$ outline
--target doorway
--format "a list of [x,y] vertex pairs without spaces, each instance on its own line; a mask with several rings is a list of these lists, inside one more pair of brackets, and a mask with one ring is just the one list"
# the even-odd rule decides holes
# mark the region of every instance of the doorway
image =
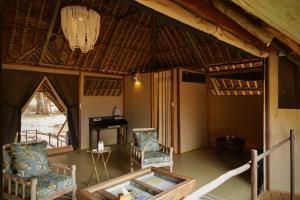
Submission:
[[47,149],[53,149],[73,146],[72,143],[68,126],[67,119],[67,110],[65,106],[48,79],[45,77],[41,82],[27,103],[22,109],[21,122],[21,130],[18,134],[16,139],[20,142],[39,141],[43,140],[47,141]]

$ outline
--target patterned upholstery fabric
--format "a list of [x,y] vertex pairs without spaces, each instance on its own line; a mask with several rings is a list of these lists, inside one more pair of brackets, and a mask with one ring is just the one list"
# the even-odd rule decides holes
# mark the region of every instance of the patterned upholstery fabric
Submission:
[[140,131],[134,132],[135,139],[139,148],[146,152],[153,151],[159,151],[160,149],[160,148],[157,137],[157,132],[156,130],[152,130],[150,131]]
[[25,177],[29,177],[38,176],[46,173],[50,171],[48,160],[47,151],[46,146],[47,148],[47,144],[46,140],[41,142],[35,143],[20,143],[12,144],[11,146],[11,150],[14,157],[13,167],[16,169],[17,175]]
[[60,174],[58,174],[51,171],[47,173],[40,176],[36,177],[38,179],[37,190],[37,197],[38,199],[51,195],[51,194],[70,186],[72,186],[73,182],[72,178],[73,177]]
[[170,162],[171,160],[169,155],[163,152],[155,151],[148,151],[150,152],[145,152],[144,157],[144,163],[145,165],[161,163],[166,162]]

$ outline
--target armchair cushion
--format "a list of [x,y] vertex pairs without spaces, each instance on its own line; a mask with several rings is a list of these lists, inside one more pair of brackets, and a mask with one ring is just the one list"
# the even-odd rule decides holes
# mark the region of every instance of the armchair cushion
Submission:
[[150,152],[145,152],[144,157],[144,165],[155,164],[159,163],[170,162],[171,160],[170,155],[167,154],[163,152],[155,151],[148,151]]
[[14,156],[14,161],[13,165],[16,170],[18,176],[27,177],[39,176],[46,173],[50,171],[48,160],[47,151],[47,142],[43,141],[42,142],[34,143],[20,143],[12,144],[11,149]]
[[157,132],[156,130],[152,130],[150,131],[140,131],[134,132],[135,139],[139,148],[144,151],[146,152],[153,151],[159,151],[160,147],[157,138]]
[[68,176],[61,174],[56,173],[51,171],[50,171],[47,173],[36,177],[38,181],[37,188],[37,197],[38,199],[41,198],[51,195],[53,193],[57,192],[57,191],[65,189],[65,188],[73,185],[73,181],[72,176]]

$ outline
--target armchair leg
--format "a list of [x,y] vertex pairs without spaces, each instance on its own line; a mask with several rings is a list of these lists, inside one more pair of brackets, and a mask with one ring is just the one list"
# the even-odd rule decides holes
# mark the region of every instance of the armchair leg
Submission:
[[77,198],[76,192],[76,188],[74,188],[72,192],[72,200],[76,200]]
[[130,167],[130,171],[133,172],[134,171],[133,168],[133,162],[131,160]]

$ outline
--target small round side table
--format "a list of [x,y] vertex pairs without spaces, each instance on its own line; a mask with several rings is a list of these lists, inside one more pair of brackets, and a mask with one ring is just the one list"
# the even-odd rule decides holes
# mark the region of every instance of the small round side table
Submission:
[[[112,147],[104,147],[104,150],[100,151],[96,150],[87,150],[87,152],[91,154],[92,159],[93,163],[93,168],[90,177],[88,181],[88,186],[89,186],[92,176],[94,172],[95,171],[98,183],[100,183],[100,179],[102,176],[104,170],[105,172],[108,180],[109,178],[109,177],[107,169],[107,164],[112,151]],[[100,157],[101,156],[103,164],[103,168],[101,172],[100,177],[99,177],[97,169],[97,164],[99,163]],[[97,160],[95,162],[95,158],[94,155],[97,156]],[[105,154],[106,154],[107,153],[106,159],[104,155]]]

